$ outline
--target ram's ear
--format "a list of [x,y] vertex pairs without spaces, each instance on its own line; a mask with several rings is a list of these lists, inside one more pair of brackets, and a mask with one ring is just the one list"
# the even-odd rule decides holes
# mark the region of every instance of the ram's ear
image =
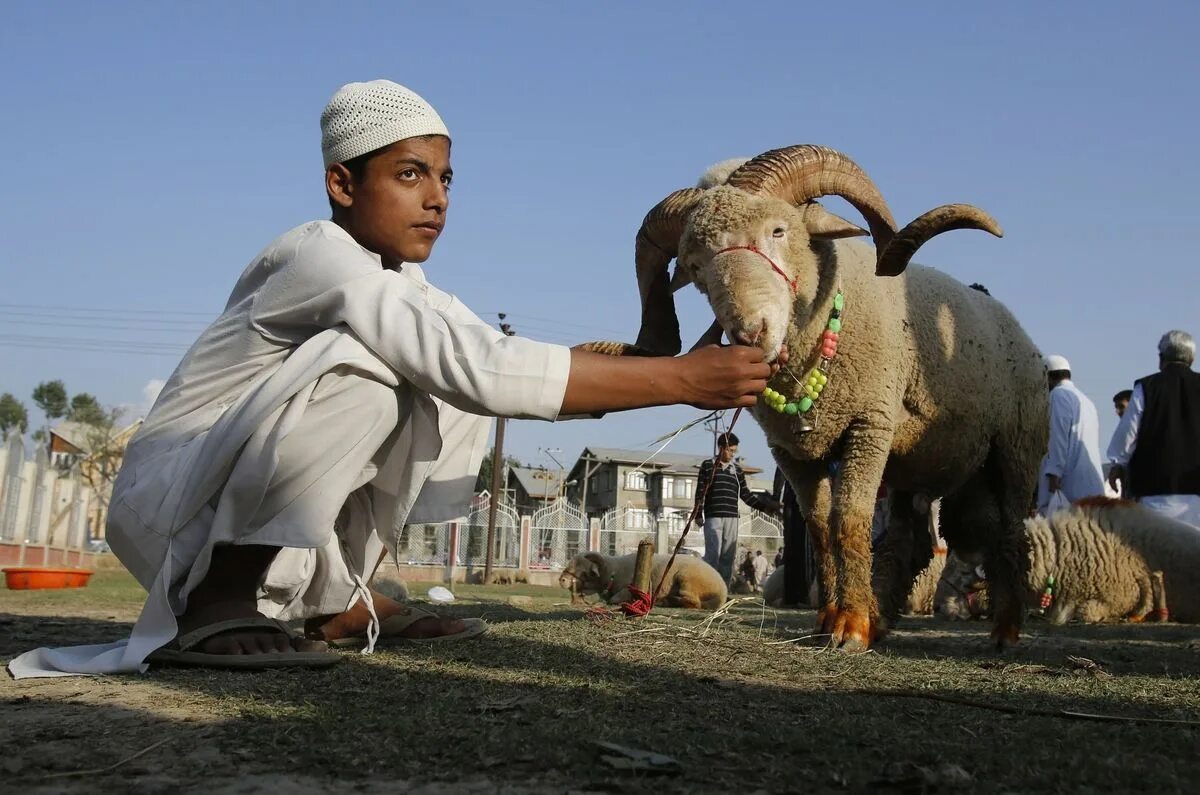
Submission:
[[804,220],[810,238],[829,240],[863,236],[870,236],[868,231],[827,210],[821,205],[814,201],[806,204]]

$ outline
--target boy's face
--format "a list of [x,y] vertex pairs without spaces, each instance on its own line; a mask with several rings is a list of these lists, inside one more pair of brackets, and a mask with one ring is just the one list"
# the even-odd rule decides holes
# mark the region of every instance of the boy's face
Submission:
[[449,188],[452,176],[450,165],[450,141],[441,135],[401,140],[390,145],[367,161],[361,180],[356,180],[342,164],[331,165],[326,174],[327,191],[338,209],[335,219],[364,247],[380,255],[386,267],[393,267],[403,262],[420,263],[427,259],[444,226],[449,202]]
[[718,450],[719,454],[719,459],[721,463],[728,463],[734,460],[738,450],[738,445],[730,445],[728,446],[719,446]]

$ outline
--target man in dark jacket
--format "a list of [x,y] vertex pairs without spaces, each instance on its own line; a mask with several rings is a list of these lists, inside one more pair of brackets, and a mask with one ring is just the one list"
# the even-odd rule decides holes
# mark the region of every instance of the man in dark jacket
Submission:
[[1194,339],[1186,332],[1174,330],[1164,335],[1159,343],[1159,372],[1137,381],[1128,406],[1110,444],[1108,456],[1112,464],[1109,474],[1109,482],[1115,488],[1118,480],[1124,485],[1124,494],[1165,515],[1200,527],[1200,375],[1192,370],[1196,347]]
[[737,547],[739,500],[758,510],[773,514],[780,513],[780,504],[771,497],[752,493],[746,483],[744,474],[735,461],[739,440],[734,434],[726,432],[718,436],[718,461],[708,460],[701,465],[697,483],[696,502],[700,509],[698,522],[702,516],[705,544],[705,561],[717,569],[727,583],[732,577]]

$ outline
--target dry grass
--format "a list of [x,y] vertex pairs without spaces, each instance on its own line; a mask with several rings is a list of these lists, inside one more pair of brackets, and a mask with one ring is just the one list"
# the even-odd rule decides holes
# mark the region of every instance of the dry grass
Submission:
[[[986,641],[987,626],[913,618],[873,653],[850,655],[826,650],[810,634],[812,613],[764,609],[761,602],[744,598],[713,614],[660,609],[643,621],[588,621],[560,590],[459,587],[460,602],[445,612],[488,617],[494,630],[478,641],[441,647],[413,645],[365,657],[353,654],[331,671],[247,674],[163,669],[142,677],[9,681],[0,688],[0,732],[7,783],[39,791],[90,791],[101,787],[144,792],[395,791],[422,785],[422,792],[704,791],[949,790],[984,792],[1192,790],[1200,727],[1089,721],[998,711],[957,703],[966,700],[1018,710],[1067,711],[1159,719],[1200,720],[1200,630],[1178,625],[1064,627],[1032,624],[1020,650],[997,656]],[[136,614],[141,594],[124,575],[109,574],[81,592],[0,593],[0,656],[6,658],[39,643],[91,642],[121,637]],[[671,755],[680,765],[664,775],[609,767],[596,740]],[[147,752],[107,772],[81,777],[46,776],[106,768],[148,748]]]

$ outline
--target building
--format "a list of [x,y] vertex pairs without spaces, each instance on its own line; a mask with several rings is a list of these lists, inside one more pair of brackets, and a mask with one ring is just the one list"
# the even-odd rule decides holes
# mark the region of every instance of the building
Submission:
[[111,489],[122,462],[125,448],[142,423],[142,417],[125,426],[110,428],[72,421],[63,421],[49,430],[49,450],[50,464],[60,471],[65,472],[77,467],[80,474],[96,496],[90,508],[88,522],[90,537],[94,539],[103,538]]
[[563,490],[562,485],[565,479],[561,471],[542,468],[518,467],[507,467],[507,482],[505,490],[505,502],[511,505],[522,515],[530,514],[559,497]]
[[[580,504],[587,516],[600,516],[615,508],[627,509],[626,526],[650,530],[663,520],[671,531],[680,529],[694,506],[699,466],[710,457],[701,455],[660,453],[647,462],[648,455],[645,451],[595,447],[588,447],[583,451],[567,476],[566,493],[569,499]],[[741,459],[737,459],[752,491],[771,491],[773,481],[759,477],[763,469],[748,465]],[[743,513],[749,514],[750,508],[742,504]]]

